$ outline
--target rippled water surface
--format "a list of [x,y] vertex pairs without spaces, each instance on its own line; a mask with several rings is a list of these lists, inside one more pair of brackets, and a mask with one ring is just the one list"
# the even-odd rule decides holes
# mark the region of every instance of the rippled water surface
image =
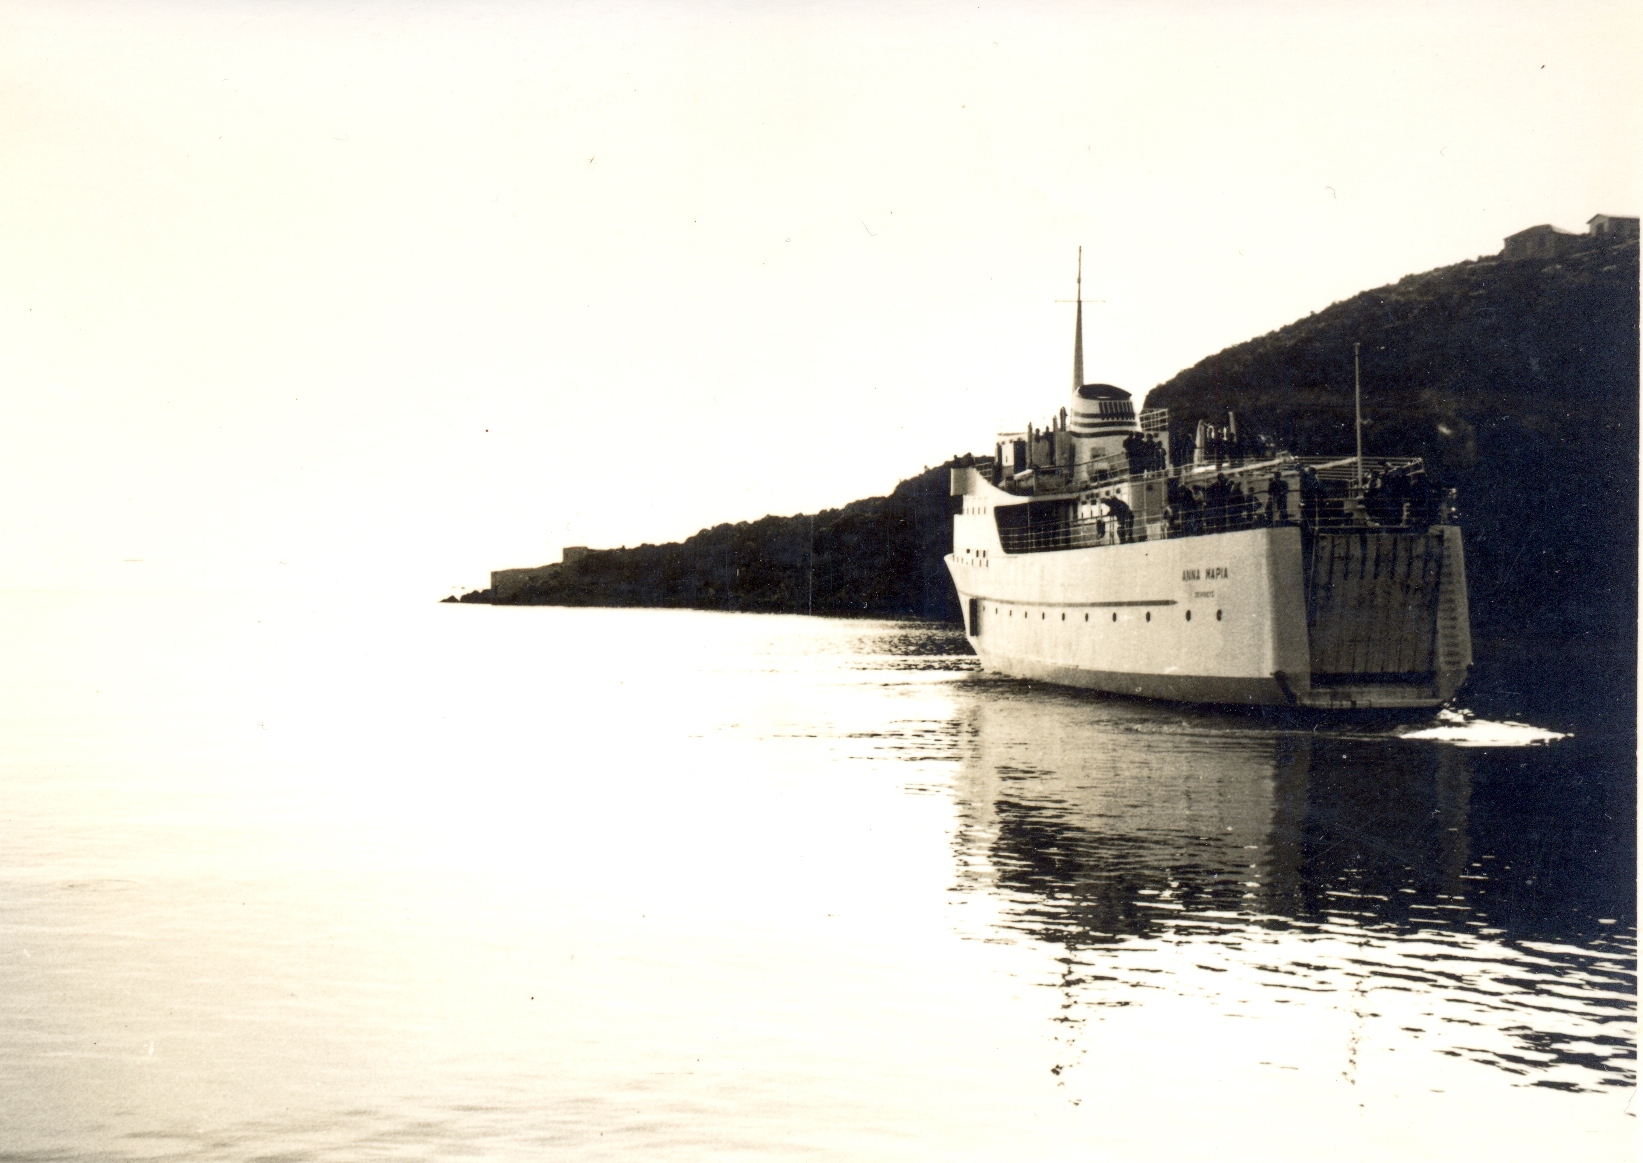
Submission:
[[1457,1159],[1631,1158],[1635,1120],[1635,819],[1631,740],[1599,724],[1506,722],[1464,705],[1431,722],[1380,725],[1278,720],[1111,700],[987,677],[950,631],[926,626],[668,611],[342,606],[290,599],[11,595],[0,611],[0,1160],[69,1159]]

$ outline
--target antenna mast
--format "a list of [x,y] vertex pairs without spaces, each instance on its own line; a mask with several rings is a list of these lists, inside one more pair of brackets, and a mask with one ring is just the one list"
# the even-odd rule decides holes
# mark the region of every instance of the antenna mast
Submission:
[[1077,304],[1075,320],[1075,344],[1073,378],[1073,389],[1075,394],[1083,385],[1082,315],[1081,279],[1082,261],[1082,246],[1078,247],[1077,289]]
[[1356,478],[1357,486],[1361,493],[1363,486],[1363,451],[1361,397],[1361,379],[1359,359],[1360,343],[1354,342],[1355,421],[1356,425]]

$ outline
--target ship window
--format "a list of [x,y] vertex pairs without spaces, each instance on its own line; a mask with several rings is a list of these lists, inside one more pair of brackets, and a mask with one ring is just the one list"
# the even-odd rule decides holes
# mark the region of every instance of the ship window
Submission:
[[1089,620],[1089,615],[1087,612],[1084,617],[1084,621],[1087,623]]
[[1149,623],[1151,619],[1151,613],[1149,610],[1146,614],[1145,619]]
[[1222,611],[1218,609],[1216,612],[1216,618],[1218,621],[1222,620]]
[[1041,620],[1045,620],[1047,616],[1045,612],[1041,612]]
[[1192,614],[1191,610],[1187,610],[1185,616],[1186,621],[1191,622]]
[[1112,622],[1116,622],[1117,618],[1117,614],[1115,611],[1112,615]]
[[1061,613],[1061,621],[1065,621],[1065,613]]

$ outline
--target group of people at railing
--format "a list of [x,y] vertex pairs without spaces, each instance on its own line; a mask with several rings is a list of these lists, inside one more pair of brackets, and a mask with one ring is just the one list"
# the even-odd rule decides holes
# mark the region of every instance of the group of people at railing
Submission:
[[1193,484],[1173,473],[1165,482],[1165,503],[1161,513],[1134,511],[1118,496],[1099,497],[1088,493],[1074,505],[1071,500],[1041,516],[1022,506],[1021,523],[1007,527],[1000,510],[1000,533],[1006,552],[1015,553],[1121,544],[1152,539],[1188,537],[1253,528],[1297,524],[1310,531],[1353,529],[1419,529],[1448,520],[1449,503],[1421,472],[1390,471],[1371,473],[1360,490],[1352,481],[1335,478],[1322,481],[1313,467],[1290,460],[1282,467],[1229,474],[1219,472],[1207,483]]
[[1281,472],[1274,472],[1263,489],[1257,488],[1257,481],[1251,480],[1247,491],[1238,479],[1220,473],[1205,486],[1191,486],[1172,479],[1168,487],[1166,515],[1169,537],[1180,537],[1222,532],[1265,525],[1286,524],[1292,521],[1288,499],[1291,488]]
[[1190,536],[1256,527],[1298,523],[1310,529],[1371,527],[1385,529],[1424,527],[1444,520],[1442,500],[1424,474],[1373,473],[1358,493],[1350,484],[1320,482],[1315,472],[1305,464],[1299,468],[1299,506],[1291,510],[1291,485],[1281,471],[1273,471],[1269,479],[1218,475],[1206,485],[1189,486],[1176,479],[1169,481],[1166,514],[1168,537]]
[[1401,473],[1374,473],[1366,483],[1362,496],[1362,509],[1369,519],[1381,526],[1399,526],[1412,523],[1421,524],[1435,523],[1440,519],[1437,512],[1442,498],[1437,495],[1425,473],[1419,473],[1412,476]]
[[1133,474],[1141,474],[1164,471],[1169,466],[1165,446],[1151,433],[1135,432],[1124,439],[1123,446],[1124,456],[1128,463],[1128,471]]
[[1086,461],[1083,479],[1096,484],[1135,478],[1151,473],[1162,473],[1169,468],[1168,456],[1164,445],[1153,434],[1136,432],[1125,438],[1122,452]]

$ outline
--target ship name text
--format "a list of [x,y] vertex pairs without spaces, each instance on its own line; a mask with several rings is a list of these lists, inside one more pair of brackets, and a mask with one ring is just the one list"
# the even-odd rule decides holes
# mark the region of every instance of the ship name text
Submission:
[[1225,579],[1229,578],[1228,567],[1220,566],[1218,567],[1207,567],[1200,569],[1187,569],[1183,571],[1182,580],[1189,582],[1193,581]]

